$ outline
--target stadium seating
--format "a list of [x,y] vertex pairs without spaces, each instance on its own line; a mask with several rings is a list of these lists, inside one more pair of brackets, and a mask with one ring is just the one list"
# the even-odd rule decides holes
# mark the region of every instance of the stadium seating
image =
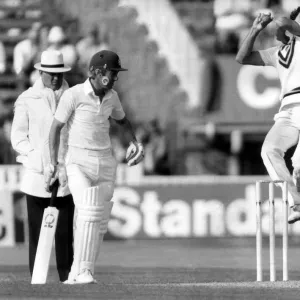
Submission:
[[128,68],[129,72],[120,74],[120,81],[116,83],[116,88],[120,94],[126,110],[135,123],[146,122],[158,118],[160,123],[164,123],[169,117],[169,106],[178,107],[175,103],[183,91],[179,88],[178,79],[170,70],[167,60],[159,54],[159,45],[153,40],[149,40],[149,29],[144,25],[137,22],[138,13],[133,7],[118,7],[118,1],[103,1],[87,0],[84,5],[78,0],[67,0],[63,1],[57,0],[53,2],[59,5],[61,11],[65,12],[70,11],[73,17],[77,18],[80,25],[80,32],[83,36],[95,21],[100,26],[105,25],[109,30],[109,44],[111,49],[119,53],[121,58],[122,64]]
[[[83,6],[82,1],[57,1],[43,1],[43,11],[48,13],[47,19],[52,14],[51,11],[56,11],[74,18],[77,18],[80,24],[81,35],[84,35],[90,24],[98,21],[100,27],[104,22],[110,30],[110,42],[112,50],[116,50],[120,55],[122,59],[122,63],[128,67],[129,71],[126,76],[122,75],[122,84],[117,86],[127,109],[133,115],[137,122],[151,120],[158,117],[162,124],[169,113],[169,106],[175,106],[172,100],[183,102],[186,100],[186,96],[179,86],[179,80],[171,71],[167,59],[161,56],[159,46],[155,41],[149,39],[149,34],[147,26],[137,23],[137,11],[131,8],[117,7],[118,1],[102,2],[92,0],[86,1]],[[6,89],[1,98],[1,103],[14,99],[17,93],[15,79],[11,69],[13,48],[16,43],[24,37],[24,32],[32,23],[40,18],[30,18],[26,17],[26,10],[21,15],[19,7],[8,7],[6,16],[0,20],[0,28],[3,28],[2,32],[6,32],[1,36],[7,51],[9,67],[7,73],[0,77],[0,89]],[[10,28],[18,28],[20,33],[16,36],[8,36],[7,32]],[[35,6],[27,7],[32,10],[37,8],[41,4],[40,0],[36,0]],[[19,18],[15,18],[16,14]]]
[[[42,12],[47,13],[43,18],[50,19],[56,17],[53,12],[67,16],[78,21],[77,35],[83,36],[95,22],[100,26],[105,25],[109,31],[109,42],[111,49],[119,53],[124,66],[128,68],[129,72],[120,74],[120,81],[116,86],[123,102],[126,111],[134,122],[139,123],[157,119],[164,129],[170,123],[175,122],[184,113],[189,95],[180,86],[180,79],[172,71],[168,57],[161,55],[161,45],[154,40],[149,38],[149,28],[138,21],[138,11],[131,7],[118,6],[119,1],[115,0],[109,1],[88,0],[84,1],[76,0],[61,0],[41,1],[35,0],[42,3]],[[4,21],[0,21],[0,27],[2,23],[4,32],[3,39],[8,52],[8,60],[11,67],[12,60],[12,50],[17,41],[21,40],[22,35],[32,22],[39,18],[25,17],[26,13],[21,14],[10,8],[11,9],[2,19],[10,20],[12,28],[19,28],[19,34],[15,36],[8,36],[5,30],[9,29]],[[2,89],[1,103],[14,100],[18,93],[15,84],[15,78],[10,67],[8,72],[0,78],[0,90]],[[188,4],[177,3],[175,8],[184,15],[184,10],[194,10]],[[209,21],[205,21],[201,32],[209,32]],[[203,9],[197,8],[205,16],[211,7],[207,5],[207,11]],[[18,15],[16,19],[13,14]],[[193,20],[197,19],[195,14]]]
[[[19,1],[3,1],[0,5],[0,39],[3,43],[5,47],[7,59],[7,69],[5,73],[0,76],[0,117],[11,113],[13,108],[13,104],[17,97],[22,91],[22,87],[18,86],[15,75],[12,68],[13,62],[13,51],[16,44],[25,38],[28,30],[35,22],[40,22],[45,25],[60,25],[64,27],[71,42],[77,42],[79,36],[78,36],[76,20],[69,17],[69,14],[63,15],[59,9],[52,5],[51,1],[43,0],[31,0]],[[76,73],[74,76],[75,80],[80,76]]]
[[209,52],[214,51],[216,39],[214,24],[213,5],[213,1],[191,1],[181,0],[179,1],[173,1],[174,6],[179,15],[191,34],[195,40],[199,48],[203,51]]
[[134,123],[145,123],[157,118],[162,127],[168,131],[167,136],[169,138],[168,145],[171,150],[172,163],[174,166],[179,158],[175,152],[177,146],[176,125],[179,118],[186,113],[186,105],[188,98],[187,93],[179,87],[179,79],[172,71],[169,64],[168,58],[160,54],[160,46],[155,40],[150,38],[149,30],[148,26],[138,21],[138,12],[135,8],[127,6],[118,6],[119,1],[115,0],[109,1],[85,0],[87,1],[73,0],[53,0],[51,3],[52,8],[59,7],[60,12],[67,13],[77,20],[80,25],[78,32],[83,36],[87,33],[88,29],[96,22],[100,28],[104,25],[109,31],[109,44],[111,49],[119,53],[122,63],[130,71],[120,74],[120,78],[116,85],[116,88],[120,95],[127,114]]
[[20,1],[3,1],[0,5],[0,29],[1,33],[0,38],[5,47],[7,59],[7,68],[5,73],[0,76],[0,117],[10,113],[12,109],[12,104],[18,95],[20,91],[17,90],[16,77],[12,71],[13,55],[13,50],[16,43],[24,39],[26,32],[34,22],[41,20],[42,16],[41,5],[40,0],[32,0],[30,1],[25,1],[23,6]]

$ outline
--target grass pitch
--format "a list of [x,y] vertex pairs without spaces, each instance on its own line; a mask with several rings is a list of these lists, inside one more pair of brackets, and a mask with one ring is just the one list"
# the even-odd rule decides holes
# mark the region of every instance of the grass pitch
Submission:
[[[164,240],[142,241],[106,241],[97,265],[95,277],[99,284],[85,285],[64,285],[59,282],[55,266],[55,257],[52,257],[51,266],[47,285],[31,285],[27,264],[28,251],[26,247],[6,248],[0,248],[0,299],[122,299],[126,300],[141,299],[171,299],[276,299],[300,299],[300,266],[298,240],[290,241],[289,256],[290,281],[286,282],[279,281],[272,283],[267,281],[269,273],[268,266],[269,260],[267,244],[265,242],[264,255],[264,282],[256,283],[255,246],[255,239],[196,239],[194,240]],[[280,247],[280,240],[278,240],[276,249],[277,279],[282,280],[282,253]]]

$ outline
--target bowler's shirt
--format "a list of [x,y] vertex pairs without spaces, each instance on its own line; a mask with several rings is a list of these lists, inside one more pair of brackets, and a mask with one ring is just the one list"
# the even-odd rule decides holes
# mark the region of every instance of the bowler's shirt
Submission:
[[125,114],[119,99],[117,92],[112,89],[107,92],[101,103],[98,96],[96,96],[88,78],[84,83],[76,85],[64,92],[63,96],[61,98],[55,114],[55,118],[62,123],[67,123],[68,133],[69,131],[68,144],[67,145],[92,150],[104,150],[112,147],[109,135],[110,124],[109,121],[109,117],[112,117],[113,119],[120,120],[124,118]]
[[270,48],[264,50],[260,50],[259,52],[266,66],[272,66],[276,68],[278,73],[279,78],[281,83],[281,91],[280,95],[281,105],[281,110],[285,105],[294,104],[300,104],[300,79],[299,81],[300,73],[300,37],[293,36],[287,45],[282,44],[282,45]]

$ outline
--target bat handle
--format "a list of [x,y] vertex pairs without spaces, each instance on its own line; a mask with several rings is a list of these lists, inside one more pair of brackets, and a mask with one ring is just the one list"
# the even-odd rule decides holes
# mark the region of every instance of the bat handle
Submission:
[[50,206],[52,206],[53,208],[55,200],[57,196],[59,185],[59,181],[58,179],[52,184],[51,189],[52,194],[51,195]]

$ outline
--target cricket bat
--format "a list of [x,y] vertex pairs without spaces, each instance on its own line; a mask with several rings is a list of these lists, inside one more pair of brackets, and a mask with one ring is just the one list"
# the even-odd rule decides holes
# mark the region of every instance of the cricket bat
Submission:
[[56,230],[58,217],[59,213],[58,209],[53,206],[57,195],[59,185],[59,181],[57,179],[52,186],[52,193],[51,197],[50,204],[44,211],[41,227],[36,255],[34,265],[32,277],[31,284],[45,284],[47,280],[48,273],[52,249]]

